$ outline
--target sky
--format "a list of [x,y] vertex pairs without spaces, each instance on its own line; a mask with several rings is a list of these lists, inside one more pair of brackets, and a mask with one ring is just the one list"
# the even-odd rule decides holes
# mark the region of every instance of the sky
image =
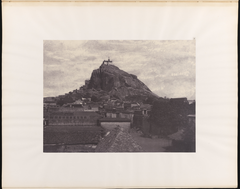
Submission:
[[79,40],[81,41],[73,40],[75,41],[46,40],[44,43],[44,47],[43,51],[44,55],[44,97],[55,96],[61,95],[77,89],[83,85],[86,79],[90,79],[92,71],[99,68],[103,61],[108,59],[109,56],[114,65],[127,72],[135,75],[154,93],[161,97],[173,98],[182,97],[187,97],[188,100],[195,100],[195,53],[195,40],[164,41],[162,40],[157,41],[153,40],[150,41],[146,40],[141,41],[135,40],[115,40],[97,41],[93,40],[87,41]]

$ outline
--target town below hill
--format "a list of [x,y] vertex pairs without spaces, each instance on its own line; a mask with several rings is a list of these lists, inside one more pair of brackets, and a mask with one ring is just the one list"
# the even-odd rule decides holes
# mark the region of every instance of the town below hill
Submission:
[[[109,152],[110,147],[116,151],[144,151],[148,151],[147,149],[134,143],[132,137],[144,145],[144,141],[136,139],[136,134],[131,136],[130,131],[137,131],[134,133],[141,133],[141,138],[165,138],[175,133],[180,133],[183,142],[181,147],[182,151],[195,151],[195,101],[188,101],[186,97],[180,98],[163,98],[156,95],[142,82],[135,76],[124,71],[113,65],[111,60],[104,61],[99,68],[93,71],[90,80],[85,80],[85,85],[68,93],[54,97],[44,97],[44,152],[51,152],[75,151],[86,152],[93,152],[97,150]],[[117,147],[114,141],[121,141],[121,137],[125,147],[121,146]],[[104,137],[110,137],[112,141],[110,144],[103,142]],[[132,144],[132,148],[125,149],[126,145],[125,139]],[[113,136],[119,136],[118,140]],[[102,147],[97,147],[98,143]],[[169,147],[170,151],[175,151]]]

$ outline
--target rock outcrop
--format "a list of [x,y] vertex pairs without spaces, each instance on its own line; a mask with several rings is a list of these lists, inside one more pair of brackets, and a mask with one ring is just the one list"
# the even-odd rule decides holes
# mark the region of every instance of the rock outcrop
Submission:
[[114,96],[120,99],[125,99],[125,97],[130,96],[147,96],[145,97],[153,96],[157,96],[153,93],[152,93],[150,89],[134,75],[126,72],[113,65],[108,65],[102,64],[98,69],[94,70],[93,70],[90,81],[88,87],[88,89],[93,89],[106,91],[110,96]]

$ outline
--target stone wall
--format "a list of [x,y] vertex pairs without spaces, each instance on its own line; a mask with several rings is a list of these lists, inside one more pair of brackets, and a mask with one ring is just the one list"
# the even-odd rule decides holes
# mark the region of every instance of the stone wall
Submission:
[[129,131],[130,127],[131,122],[130,124],[130,122],[101,122],[101,126],[105,129],[108,130],[112,130],[117,127],[119,126],[120,127],[125,131]]

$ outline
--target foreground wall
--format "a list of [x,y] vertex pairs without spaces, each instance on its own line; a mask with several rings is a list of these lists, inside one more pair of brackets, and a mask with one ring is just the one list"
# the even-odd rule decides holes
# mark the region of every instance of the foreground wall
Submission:
[[120,126],[124,131],[128,131],[130,128],[130,122],[101,122],[101,126],[105,129],[108,130],[112,130],[118,126]]

